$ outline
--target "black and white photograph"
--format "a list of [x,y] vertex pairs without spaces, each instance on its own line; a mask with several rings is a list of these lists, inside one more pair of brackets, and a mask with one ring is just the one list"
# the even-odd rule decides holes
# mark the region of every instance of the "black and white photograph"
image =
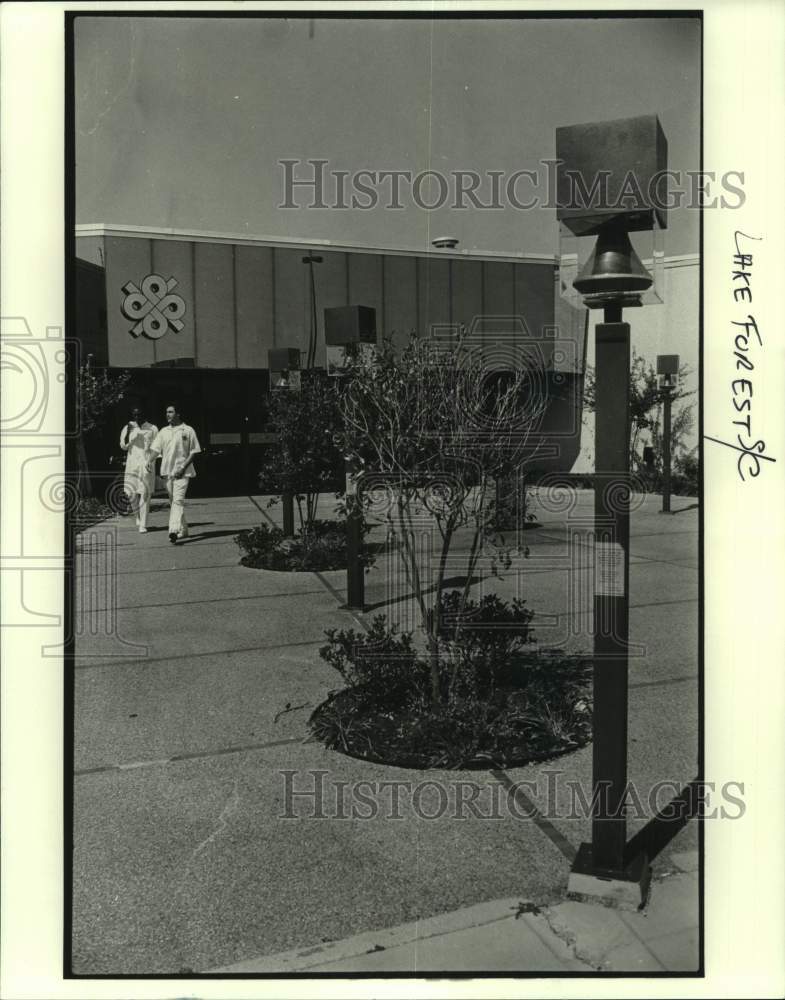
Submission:
[[[78,974],[698,972],[700,965],[698,804],[699,271],[700,17],[91,17],[74,19],[75,293],[82,415],[79,523],[74,656],[73,972]],[[721,808],[739,813],[738,789],[726,788]],[[738,201],[738,177],[724,177],[722,197]]]
[[[782,709],[782,679],[763,688],[775,662],[744,644],[778,602],[775,588],[743,605],[719,592],[746,557],[741,532],[762,530],[744,500],[782,481],[782,433],[773,418],[783,338],[758,294],[776,273],[774,222],[748,194],[749,169],[735,158],[706,160],[704,138],[718,128],[719,104],[705,88],[713,23],[702,8],[537,9],[533,6],[232,6],[94,5],[62,11],[64,322],[34,328],[15,299],[3,311],[4,379],[44,372],[63,424],[57,449],[28,429],[46,408],[36,395],[3,423],[4,446],[39,448],[17,476],[49,517],[63,518],[60,634],[38,644],[58,688],[62,867],[59,975],[79,992],[119,979],[127,997],[148,978],[197,996],[209,980],[273,990],[284,979],[320,992],[389,979],[388,990],[447,980],[490,996],[497,978],[523,993],[537,984],[626,981],[653,996],[705,982],[710,947],[730,948],[732,919],[718,902],[730,870],[708,865],[707,838],[764,837],[747,756],[707,756],[707,732],[730,752],[736,737],[712,699],[723,662],[734,694]],[[3,599],[14,627],[48,625],[35,589],[47,568],[27,502]],[[760,946],[733,955],[736,997],[765,965],[775,924],[752,908],[735,918],[760,929]],[[722,256],[720,295],[706,296],[707,233]],[[754,549],[779,563],[784,535],[775,516]],[[752,901],[767,877],[760,867],[742,890]],[[775,969],[758,994],[775,996]]]

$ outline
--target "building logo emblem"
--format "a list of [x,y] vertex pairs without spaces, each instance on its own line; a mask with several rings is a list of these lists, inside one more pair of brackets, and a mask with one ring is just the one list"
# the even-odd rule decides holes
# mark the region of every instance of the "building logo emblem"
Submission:
[[153,273],[143,279],[140,290],[134,282],[129,281],[121,289],[127,294],[121,306],[121,312],[126,318],[135,322],[130,332],[136,338],[142,333],[150,339],[160,339],[171,329],[179,333],[185,325],[180,321],[186,310],[185,300],[179,295],[171,293],[178,283],[172,276],[167,280],[160,275]]

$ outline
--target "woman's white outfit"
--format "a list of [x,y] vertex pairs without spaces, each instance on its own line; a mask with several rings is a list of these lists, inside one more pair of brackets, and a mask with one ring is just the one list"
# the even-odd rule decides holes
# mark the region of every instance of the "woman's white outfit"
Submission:
[[155,471],[148,471],[148,464],[151,459],[150,447],[158,432],[157,426],[145,421],[140,426],[131,421],[130,428],[126,425],[121,433],[120,440],[120,448],[127,453],[124,481],[124,490],[136,512],[136,523],[140,531],[146,531],[150,499],[154,491]]

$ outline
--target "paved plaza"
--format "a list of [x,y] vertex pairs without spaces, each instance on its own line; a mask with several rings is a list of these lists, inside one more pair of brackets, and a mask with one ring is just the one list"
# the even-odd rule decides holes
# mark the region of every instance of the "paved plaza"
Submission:
[[[138,535],[129,517],[103,522],[81,535],[75,698],[73,969],[76,974],[254,972],[494,971],[693,970],[697,967],[697,822],[657,848],[650,904],[642,914],[628,914],[564,900],[574,851],[589,835],[589,820],[569,817],[562,777],[591,786],[591,746],[542,765],[499,771],[414,771],[368,763],[326,749],[310,738],[307,717],[342,680],[318,655],[327,627],[359,627],[377,613],[406,622],[410,607],[389,555],[381,555],[366,577],[366,615],[344,610],[346,574],[268,572],[242,567],[233,535],[282,514],[264,496],[192,500],[189,505],[190,538],[173,547],[166,536],[167,511],[156,501],[148,535]],[[629,777],[644,796],[660,780],[683,786],[698,774],[698,510],[694,500],[675,498],[673,516],[659,514],[659,497],[645,497],[631,514],[630,627],[636,654],[630,660]],[[592,514],[592,493],[577,490],[569,511],[551,501],[533,506],[538,526],[524,532],[529,557],[517,560],[501,582],[482,569],[475,590],[526,598],[540,643],[589,652],[593,571],[586,533]],[[506,807],[497,818],[448,812],[431,820],[404,807],[401,819],[341,817],[333,790],[359,781],[425,783],[473,782],[489,800],[506,803],[515,783],[527,781],[527,815]],[[307,794],[296,801],[297,816],[287,818],[286,789],[313,790],[314,772],[323,774],[329,794],[321,815],[309,815]],[[632,817],[629,835],[645,836],[647,818]],[[422,814],[431,810],[432,787],[423,792]],[[384,542],[382,526],[370,537]]]

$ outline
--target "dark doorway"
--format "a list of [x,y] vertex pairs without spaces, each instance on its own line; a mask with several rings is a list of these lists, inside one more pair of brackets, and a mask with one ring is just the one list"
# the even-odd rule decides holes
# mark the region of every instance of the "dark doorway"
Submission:
[[[122,460],[118,445],[120,431],[134,405],[141,405],[150,421],[161,427],[165,425],[165,409],[170,404],[177,405],[184,421],[193,427],[203,450],[196,463],[197,475],[189,489],[190,496],[221,496],[244,495],[258,492],[257,478],[266,449],[270,448],[270,434],[266,427],[269,374],[265,369],[242,370],[171,368],[131,369],[132,380],[124,399],[106,421],[105,427],[91,435],[89,454],[91,467],[95,469],[116,469]],[[109,369],[116,374],[122,369]]]

